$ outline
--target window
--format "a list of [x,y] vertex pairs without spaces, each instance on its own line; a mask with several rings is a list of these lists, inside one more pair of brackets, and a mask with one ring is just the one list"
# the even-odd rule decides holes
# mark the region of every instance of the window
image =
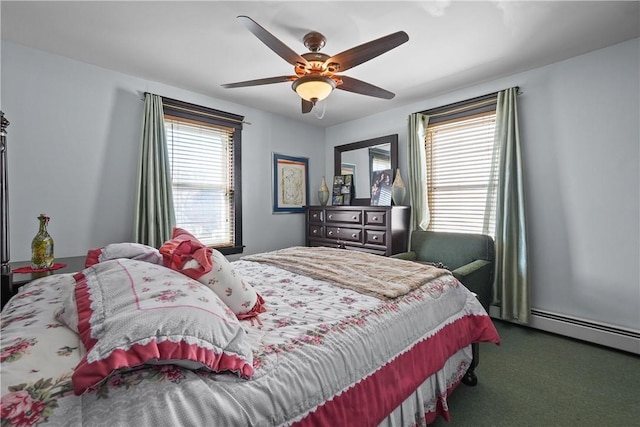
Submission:
[[388,150],[377,148],[369,148],[369,170],[372,172],[385,170],[390,168],[390,154]]
[[495,207],[497,161],[495,161],[494,144],[496,96],[492,95],[424,112],[430,116],[426,134],[427,182],[428,201],[431,219],[428,229],[436,231],[463,232],[495,235]]
[[163,98],[163,105],[176,220],[176,225],[189,231],[205,244],[215,248],[225,254],[242,253],[242,213],[240,177],[240,148],[242,123],[243,117],[174,100]]

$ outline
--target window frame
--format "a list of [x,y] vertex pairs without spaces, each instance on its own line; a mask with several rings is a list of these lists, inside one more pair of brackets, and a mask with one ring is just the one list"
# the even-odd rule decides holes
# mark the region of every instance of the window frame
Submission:
[[[492,112],[496,114],[498,92],[485,95],[427,110],[420,113],[429,116],[424,142],[426,150],[428,154],[430,147],[427,146],[427,137],[429,130],[429,126],[440,124],[444,122],[450,123],[455,121],[469,119]],[[486,208],[483,213],[485,225],[495,219],[496,209],[495,203],[491,203],[492,210],[487,215]],[[427,182],[427,193],[429,208],[432,209],[432,196],[428,190],[432,184]],[[495,229],[489,229],[485,231],[485,226],[483,226],[483,230],[478,232],[495,236]],[[490,188],[498,183],[490,179],[487,183],[487,193],[491,192]],[[465,233],[469,231],[461,230],[453,230],[449,229],[445,231]],[[435,232],[440,230],[433,230],[433,224],[431,221],[427,229]],[[427,163],[427,177],[430,173],[431,165]],[[494,162],[495,160],[495,137],[494,139]],[[492,201],[495,202],[495,194],[493,194]],[[491,196],[487,195],[487,204]],[[493,168],[497,167],[494,163]],[[489,171],[491,177],[492,171]],[[493,173],[498,172],[494,170]]]
[[210,246],[225,255],[239,254],[243,252],[244,248],[242,240],[242,195],[241,164],[241,153],[242,129],[244,121],[244,116],[242,116],[169,98],[163,98],[163,112],[165,116],[171,116],[197,122],[230,128],[234,128],[232,145],[233,153],[233,213],[234,229],[232,246]]

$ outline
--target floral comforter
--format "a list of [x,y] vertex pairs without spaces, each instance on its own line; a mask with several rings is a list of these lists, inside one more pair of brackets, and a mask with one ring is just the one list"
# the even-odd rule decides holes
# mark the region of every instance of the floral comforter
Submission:
[[54,313],[74,287],[73,275],[55,275],[40,279],[24,286],[2,311],[0,357],[1,424],[19,426],[45,424],[79,426],[121,425],[154,426],[193,425],[198,426],[347,425],[378,425],[418,388],[422,387],[422,405],[406,423],[411,426],[418,420],[424,424],[433,420],[438,413],[447,417],[446,395],[459,381],[470,361],[469,343],[480,341],[498,342],[499,338],[493,324],[476,298],[451,275],[444,275],[401,297],[386,301],[260,263],[240,260],[232,263],[236,271],[264,297],[266,311],[259,318],[242,322],[253,351],[254,378],[247,380],[232,375],[188,370],[173,365],[145,366],[124,372],[116,372],[100,386],[80,396],[73,395],[71,375],[84,354],[84,349],[77,334],[55,319]]

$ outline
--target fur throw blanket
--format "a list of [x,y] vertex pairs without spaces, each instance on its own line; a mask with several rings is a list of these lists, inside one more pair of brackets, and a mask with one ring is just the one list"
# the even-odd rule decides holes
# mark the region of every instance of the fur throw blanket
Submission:
[[382,299],[392,299],[403,295],[437,277],[451,273],[447,270],[406,260],[396,259],[354,250],[337,249],[325,247],[293,247],[264,253],[245,256],[242,260],[267,263],[298,274],[333,283],[339,286]]

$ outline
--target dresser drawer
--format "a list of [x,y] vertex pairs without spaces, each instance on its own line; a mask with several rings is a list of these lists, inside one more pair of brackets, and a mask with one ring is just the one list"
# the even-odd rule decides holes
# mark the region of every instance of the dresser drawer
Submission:
[[327,211],[326,218],[326,223],[334,223],[338,222],[343,223],[358,224],[362,224],[362,218],[363,214],[362,210],[346,210],[342,211]]
[[387,234],[385,231],[371,230],[366,229],[365,232],[365,244],[387,245],[387,237],[386,239]]
[[319,225],[309,225],[308,234],[309,232],[308,237],[311,238],[324,238],[324,227]]
[[383,226],[386,225],[387,217],[388,212],[384,211],[365,211],[365,220],[364,225],[379,225]]
[[309,239],[308,244],[309,247],[329,247],[339,249],[343,249],[345,248],[343,243],[338,243],[337,241],[325,240],[327,239],[317,240]]
[[370,253],[373,254],[382,256],[386,256],[387,255],[386,250],[385,248],[377,249],[372,249],[371,247],[357,246],[350,246],[348,243],[341,248],[344,249],[351,250]]
[[345,241],[358,242],[362,242],[362,230],[358,228],[354,228],[336,227],[327,226],[326,230],[326,238],[331,239],[335,239]]
[[324,214],[323,216],[324,211],[321,209],[311,209],[311,207],[308,211],[308,218],[309,222],[323,222],[324,220]]

